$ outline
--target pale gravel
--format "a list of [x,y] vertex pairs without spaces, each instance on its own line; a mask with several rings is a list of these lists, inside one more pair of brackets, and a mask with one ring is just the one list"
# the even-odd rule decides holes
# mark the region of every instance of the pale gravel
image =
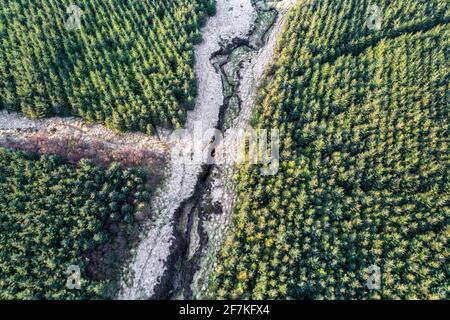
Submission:
[[168,143],[157,138],[141,133],[118,133],[111,130],[102,125],[95,124],[93,125],[88,124],[80,118],[72,117],[60,118],[62,117],[53,117],[39,120],[27,118],[23,114],[15,113],[9,113],[6,111],[0,111],[0,146],[6,139],[18,141],[24,141],[32,137],[37,134],[42,134],[45,136],[71,138],[75,137],[86,142],[98,141],[102,141],[113,149],[116,147],[131,146],[149,149],[157,156],[164,158],[168,157],[169,149]]

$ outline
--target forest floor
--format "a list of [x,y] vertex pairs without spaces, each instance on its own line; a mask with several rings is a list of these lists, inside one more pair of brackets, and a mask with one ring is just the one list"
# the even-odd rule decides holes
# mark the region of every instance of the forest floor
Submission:
[[169,147],[165,142],[157,138],[141,133],[117,133],[101,125],[89,125],[81,119],[72,117],[65,118],[55,117],[39,120],[30,119],[21,114],[0,111],[0,146],[8,147],[40,154],[48,154],[59,155],[73,163],[77,163],[81,158],[88,158],[100,165],[106,166],[115,161],[121,163],[126,167],[142,167],[159,176],[157,168],[162,169],[167,161],[169,153]]

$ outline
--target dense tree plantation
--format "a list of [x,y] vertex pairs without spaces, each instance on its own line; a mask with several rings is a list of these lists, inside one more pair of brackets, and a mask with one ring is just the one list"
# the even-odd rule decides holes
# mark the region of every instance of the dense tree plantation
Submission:
[[[281,135],[281,161],[279,174],[264,177],[257,166],[241,166],[237,174],[237,203],[232,230],[218,259],[218,265],[211,280],[211,296],[221,298],[292,299],[379,299],[449,298],[449,270],[450,209],[449,196],[449,75],[450,3],[445,0],[411,1],[320,0],[316,1],[300,1],[290,14],[277,50],[279,56],[261,89],[253,121],[254,126],[268,129],[278,125]],[[381,28],[377,30],[366,28],[368,6],[374,3],[381,7]],[[381,287],[373,289],[367,288],[368,268],[373,265],[380,267]]]
[[[125,0],[48,0],[42,1],[20,0],[3,0],[0,13],[0,110],[21,111],[34,119],[56,115],[74,115],[82,117],[90,122],[99,122],[119,130],[129,130],[153,133],[155,126],[178,127],[184,123],[187,110],[193,107],[196,90],[196,79],[193,71],[194,57],[193,45],[201,40],[199,29],[207,14],[213,14],[215,9],[214,0],[151,0],[147,1]],[[68,23],[74,22],[76,12],[68,10],[75,3],[81,10],[79,29],[67,28]]]
[[[27,153],[0,148],[0,299],[80,299],[104,297],[108,290],[108,280],[94,280],[86,275],[86,268],[89,262],[87,253],[108,241],[112,236],[112,228],[106,228],[113,224],[125,226],[125,232],[130,232],[137,206],[148,198],[142,173],[134,170],[122,171],[118,165],[113,165],[107,169],[100,168],[87,161],[81,161],[77,167],[67,164],[59,158],[51,156],[38,156]],[[66,284],[69,276],[66,272],[71,265],[78,266],[81,272],[81,290],[67,288]]]

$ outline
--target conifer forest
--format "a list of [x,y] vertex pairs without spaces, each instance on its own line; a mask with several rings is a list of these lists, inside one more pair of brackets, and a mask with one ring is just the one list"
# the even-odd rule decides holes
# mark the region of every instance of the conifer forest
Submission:
[[441,0],[2,0],[0,8],[0,300],[166,300],[448,300],[450,296],[450,196],[449,99],[450,1]]

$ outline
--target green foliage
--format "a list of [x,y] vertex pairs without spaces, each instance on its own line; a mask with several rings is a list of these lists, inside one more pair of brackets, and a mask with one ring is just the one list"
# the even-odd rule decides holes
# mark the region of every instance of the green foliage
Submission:
[[[364,26],[369,1],[344,0],[340,1],[300,1],[290,14],[277,51],[278,56],[270,78],[261,89],[253,123],[262,128],[279,127],[281,134],[281,169],[276,176],[261,176],[259,168],[246,166],[239,169],[237,209],[234,215],[234,225],[221,253],[211,283],[212,296],[220,298],[289,299],[383,299],[448,298],[450,218],[449,188],[448,55],[450,30],[448,25],[449,2],[440,0],[426,1],[376,1],[383,11],[381,31],[370,30]],[[372,265],[381,267],[381,290],[367,289],[367,268]]]
[[[85,273],[88,262],[87,253],[106,243],[112,234],[107,226],[115,215],[115,221],[132,223],[132,212],[139,202],[146,200],[143,174],[132,170],[122,171],[118,165],[113,165],[107,169],[100,168],[87,161],[82,161],[76,168],[55,157],[44,156],[40,157],[21,152],[15,152],[0,148],[0,274],[0,299],[82,299],[102,297],[108,286],[108,281],[94,281]],[[72,264],[81,268],[81,290],[69,290],[66,286],[67,276],[66,271]]]
[[91,122],[100,122],[118,130],[132,130],[152,133],[155,126],[181,126],[196,94],[196,79],[193,71],[194,57],[193,45],[201,40],[199,29],[208,13],[214,13],[215,2],[211,0],[153,0],[149,1],[127,0],[81,0],[76,2],[82,11],[80,30],[67,30],[65,24],[70,17],[66,10],[74,2],[70,0],[49,0],[39,1],[17,0],[4,0],[0,13],[0,109],[24,112],[27,116],[39,118],[57,115],[78,115]]

